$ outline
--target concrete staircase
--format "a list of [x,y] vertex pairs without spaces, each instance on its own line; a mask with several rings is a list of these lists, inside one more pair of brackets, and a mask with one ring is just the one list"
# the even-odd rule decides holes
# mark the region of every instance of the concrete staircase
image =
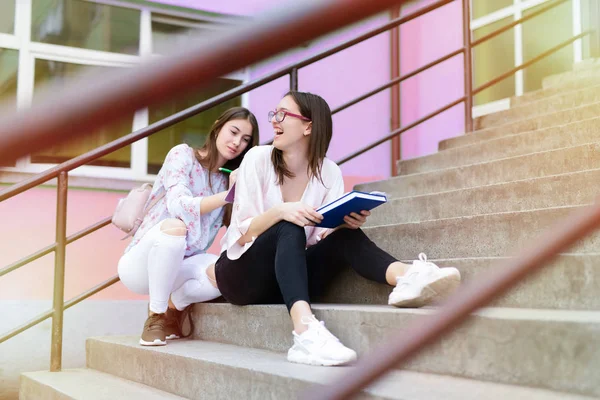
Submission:
[[[412,260],[423,250],[440,265],[457,266],[466,281],[485,275],[521,246],[570,213],[594,201],[600,181],[600,64],[592,60],[577,66],[572,72],[546,78],[543,89],[514,99],[512,109],[476,119],[477,132],[440,142],[440,153],[399,162],[400,175],[389,180],[360,185],[359,190],[385,190],[392,200],[375,212],[365,230],[374,241],[400,259]],[[469,322],[362,393],[358,398],[418,400],[442,399],[571,399],[600,398],[600,234],[594,234],[487,308],[474,313]],[[136,337],[90,338],[87,343],[87,368],[56,373],[39,372],[22,375],[21,399],[114,399],[118,398],[275,399],[292,398],[312,384],[323,384],[341,377],[349,368],[321,368],[287,363],[284,355],[291,343],[291,324],[283,305],[237,307],[222,303],[196,304],[193,314],[196,327],[191,340],[172,342],[161,348],[141,348]],[[390,337],[399,328],[436,313],[435,308],[397,309],[385,306],[390,289],[367,281],[348,270],[315,308],[315,312],[342,341],[364,355]]]

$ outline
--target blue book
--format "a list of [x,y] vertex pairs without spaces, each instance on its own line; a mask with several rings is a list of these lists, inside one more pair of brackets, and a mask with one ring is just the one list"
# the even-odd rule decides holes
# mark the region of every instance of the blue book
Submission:
[[359,213],[363,210],[370,210],[378,206],[387,202],[387,197],[384,193],[376,192],[367,193],[358,191],[352,191],[335,200],[332,202],[321,207],[316,210],[318,213],[322,214],[324,218],[320,224],[316,225],[317,227],[334,228],[344,223],[343,218],[353,212]]

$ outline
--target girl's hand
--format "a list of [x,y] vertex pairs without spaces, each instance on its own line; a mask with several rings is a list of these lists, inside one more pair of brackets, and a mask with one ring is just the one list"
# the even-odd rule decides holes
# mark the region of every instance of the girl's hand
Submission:
[[354,213],[354,212],[344,217],[344,221],[347,228],[353,229],[357,229],[361,227],[366,221],[368,216],[370,216],[370,212],[366,210],[362,210],[360,214]]
[[283,220],[293,223],[301,227],[309,226],[313,226],[321,222],[323,218],[322,214],[317,213],[314,208],[301,202],[294,202],[292,203],[284,203],[280,205],[281,216]]
[[318,240],[322,240],[329,236],[332,233],[337,229],[326,229],[320,236],[319,234]]
[[237,177],[238,169],[237,169],[233,171],[229,174],[229,188],[230,188],[235,184]]

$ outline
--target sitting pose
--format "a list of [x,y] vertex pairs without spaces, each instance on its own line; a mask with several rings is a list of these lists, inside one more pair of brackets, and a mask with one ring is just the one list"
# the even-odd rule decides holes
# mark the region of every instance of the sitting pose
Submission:
[[[235,171],[248,150],[258,143],[258,126],[255,116],[245,108],[237,107],[224,112],[214,124],[203,147],[197,150],[183,144],[173,147],[169,152],[154,184],[148,203],[160,198],[148,211],[118,265],[119,277],[126,287],[136,293],[149,295],[149,315],[145,323],[140,341],[140,345],[165,345],[167,340],[181,337],[181,312],[192,303],[206,301],[219,297],[221,293],[207,280],[206,269],[219,257],[205,253],[212,243],[221,226],[228,223],[231,206],[225,207],[228,186],[232,185],[235,178],[218,171],[222,167]],[[169,299],[174,307],[169,308]]]
[[335,163],[325,157],[332,135],[332,119],[329,105],[320,97],[313,94],[293,91],[286,95],[269,117],[275,132],[273,146],[258,146],[249,151],[239,169],[231,223],[222,241],[222,253],[215,266],[208,269],[207,275],[215,279],[224,298],[235,305],[274,303],[285,303],[292,319],[294,344],[288,352],[288,361],[316,365],[340,365],[356,360],[356,353],[345,346],[315,318],[310,306],[310,298],[321,294],[341,269],[350,266],[367,279],[396,286],[389,297],[389,304],[405,307],[421,306],[453,291],[460,282],[460,273],[454,268],[439,268],[422,256],[411,265],[403,264],[377,246],[360,229],[370,212],[353,213],[345,217],[343,225],[331,230],[315,227],[323,217],[314,210],[340,197],[345,192],[341,170]]

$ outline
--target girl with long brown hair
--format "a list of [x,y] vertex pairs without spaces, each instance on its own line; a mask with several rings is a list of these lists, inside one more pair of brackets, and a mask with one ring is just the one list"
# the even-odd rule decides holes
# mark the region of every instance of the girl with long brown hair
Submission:
[[285,303],[292,319],[294,344],[288,352],[288,361],[314,365],[339,365],[354,361],[356,353],[345,346],[314,317],[310,305],[310,297],[321,294],[341,269],[350,266],[365,278],[395,287],[389,297],[389,304],[401,307],[418,307],[445,296],[456,288],[460,280],[460,273],[454,268],[440,268],[428,261],[423,253],[411,264],[403,264],[371,242],[360,229],[370,212],[351,213],[344,218],[344,223],[333,230],[316,227],[323,217],[315,210],[341,196],[345,190],[340,168],[325,156],[332,136],[332,120],[330,108],[322,98],[314,94],[291,91],[283,98],[275,110],[268,114],[276,136],[272,146],[259,146],[248,152],[240,167],[231,223],[222,242],[222,253],[215,266],[207,270],[208,276],[216,279],[219,288],[226,300],[238,305],[269,303]]
[[[141,345],[165,345],[167,340],[181,337],[180,324],[181,312],[191,303],[207,301],[220,296],[220,292],[207,280],[206,268],[217,260],[217,256],[206,253],[222,225],[228,225],[229,220],[225,197],[235,178],[235,170],[230,177],[218,168],[236,170],[246,153],[258,143],[258,126],[255,116],[246,108],[236,107],[226,111],[214,123],[204,145],[198,150],[183,143],[170,149],[156,179],[147,204],[155,203],[148,211],[118,265],[118,273],[123,284],[135,293],[149,294],[149,313],[140,340]],[[169,308],[169,299],[173,307]]]

